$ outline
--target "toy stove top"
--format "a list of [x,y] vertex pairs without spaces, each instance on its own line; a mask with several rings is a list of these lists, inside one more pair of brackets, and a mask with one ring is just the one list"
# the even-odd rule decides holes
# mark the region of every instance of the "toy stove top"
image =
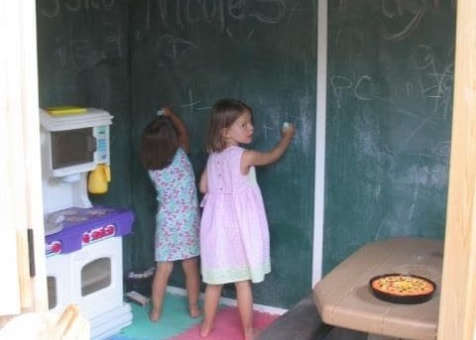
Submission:
[[50,256],[69,253],[80,249],[85,246],[113,237],[120,237],[131,232],[134,216],[130,210],[113,208],[109,207],[94,206],[90,208],[73,207],[58,211],[53,214],[57,217],[60,216],[61,220],[59,231],[46,236],[45,241],[46,255]]

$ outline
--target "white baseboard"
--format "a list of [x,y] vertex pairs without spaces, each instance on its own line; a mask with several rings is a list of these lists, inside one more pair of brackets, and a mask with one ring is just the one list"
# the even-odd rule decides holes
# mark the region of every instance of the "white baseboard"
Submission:
[[[258,304],[253,304],[254,310],[271,314],[278,315],[282,315],[289,310],[277,307]],[[175,287],[171,286],[167,286],[167,292],[172,294],[186,296],[186,290],[183,288]],[[238,302],[234,299],[223,297],[221,297],[220,302],[223,305],[236,307]],[[204,300],[204,295],[202,292],[200,295],[200,299]]]

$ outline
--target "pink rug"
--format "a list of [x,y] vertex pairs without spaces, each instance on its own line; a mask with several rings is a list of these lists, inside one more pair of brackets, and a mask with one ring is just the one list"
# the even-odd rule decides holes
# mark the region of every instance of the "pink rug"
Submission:
[[[171,340],[239,340],[243,339],[243,336],[239,314],[236,307],[228,307],[219,311],[215,319],[215,327],[212,333],[206,338],[201,337],[199,333],[201,323],[176,336],[171,338]],[[279,315],[274,315],[262,312],[254,311],[253,316],[253,326],[257,329],[263,330],[269,326],[273,321],[279,317]]]

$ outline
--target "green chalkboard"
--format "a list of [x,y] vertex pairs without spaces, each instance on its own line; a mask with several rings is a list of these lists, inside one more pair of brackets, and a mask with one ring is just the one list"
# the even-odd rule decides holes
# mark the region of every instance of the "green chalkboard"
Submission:
[[[69,105],[93,106],[108,110],[114,117],[111,133],[112,181],[107,195],[90,197],[95,204],[107,204],[133,208],[136,218],[133,233],[125,238],[124,269],[153,267],[153,245],[155,196],[138,156],[140,133],[162,105],[171,104],[187,124],[192,140],[191,157],[197,177],[202,170],[207,156],[204,149],[209,109],[221,97],[234,97],[246,102],[255,109],[255,140],[252,147],[263,150],[272,147],[279,138],[279,129],[284,120],[295,123],[299,132],[282,161],[257,171],[270,223],[272,272],[263,283],[254,286],[255,302],[288,308],[308,292],[312,273],[312,259],[316,94],[317,0],[290,0],[130,1],[126,0],[88,1],[37,0],[39,90],[40,106]],[[328,0],[328,56],[327,79],[324,239],[324,274],[362,245],[374,240],[397,236],[444,237],[452,106],[455,18],[455,1],[375,0]],[[183,285],[183,276],[176,270],[170,284]],[[225,294],[233,298],[234,290],[227,287]]]
[[[130,50],[132,146],[137,151],[142,130],[163,104],[171,104],[187,124],[192,140],[191,158],[198,177],[206,161],[205,142],[210,107],[220,98],[231,97],[243,100],[254,109],[255,139],[252,147],[263,150],[271,148],[279,140],[281,123],[289,121],[297,125],[297,135],[285,156],[277,163],[256,172],[262,190],[270,226],[271,240],[272,273],[260,284],[254,286],[255,302],[268,305],[289,307],[303,297],[310,288],[312,268],[313,205],[315,133],[317,14],[316,2],[309,0],[234,1],[217,0],[213,1],[131,1],[131,33]],[[146,266],[153,261],[153,244],[155,201],[153,190],[135,152],[132,157],[132,202],[138,218],[135,245],[137,251],[135,261]],[[232,298],[235,289],[226,287],[224,294]],[[176,285],[181,283],[180,272],[171,279]]]
[[455,1],[413,1],[403,0],[385,1],[363,0],[359,1],[329,1],[329,45],[327,99],[326,186],[324,248],[324,272],[328,271],[362,245],[375,240],[398,236],[418,236],[440,239],[444,237],[448,175],[452,106],[455,21]]
[[[316,23],[317,11],[315,1],[272,0],[268,1],[129,1],[125,0],[87,1],[37,0],[39,92],[40,106],[75,105],[97,107],[109,111],[114,117],[111,129],[111,157],[112,181],[107,194],[91,196],[92,203],[132,207],[136,216],[133,233],[125,238],[124,270],[146,268],[154,265],[153,237],[156,205],[154,193],[138,157],[139,141],[142,130],[163,104],[172,104],[188,126],[192,141],[191,157],[197,177],[202,171],[207,155],[204,149],[209,109],[221,97],[234,97],[247,102],[255,111],[255,140],[252,147],[263,150],[271,148],[278,140],[282,123],[288,120],[297,126],[298,132],[288,152],[279,163],[257,171],[264,197],[271,231],[272,271],[264,283],[255,286],[255,300],[259,303],[288,307],[306,294],[311,280],[315,104],[316,82]],[[177,270],[170,284],[183,285],[183,278]],[[227,287],[226,294],[231,297],[235,292]]]

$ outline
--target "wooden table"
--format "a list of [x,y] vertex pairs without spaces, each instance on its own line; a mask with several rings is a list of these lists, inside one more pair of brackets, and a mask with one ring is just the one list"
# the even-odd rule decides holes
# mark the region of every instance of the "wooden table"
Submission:
[[[313,293],[314,301],[323,321],[330,325],[386,336],[408,339],[436,339],[440,298],[441,278],[443,254],[443,241],[437,240],[417,238],[395,238],[367,244],[331,271],[319,282],[314,286]],[[379,300],[372,293],[369,287],[369,280],[374,276],[388,273],[398,273],[418,275],[428,278],[437,284],[437,289],[432,298],[425,303],[409,305],[392,303]]]

